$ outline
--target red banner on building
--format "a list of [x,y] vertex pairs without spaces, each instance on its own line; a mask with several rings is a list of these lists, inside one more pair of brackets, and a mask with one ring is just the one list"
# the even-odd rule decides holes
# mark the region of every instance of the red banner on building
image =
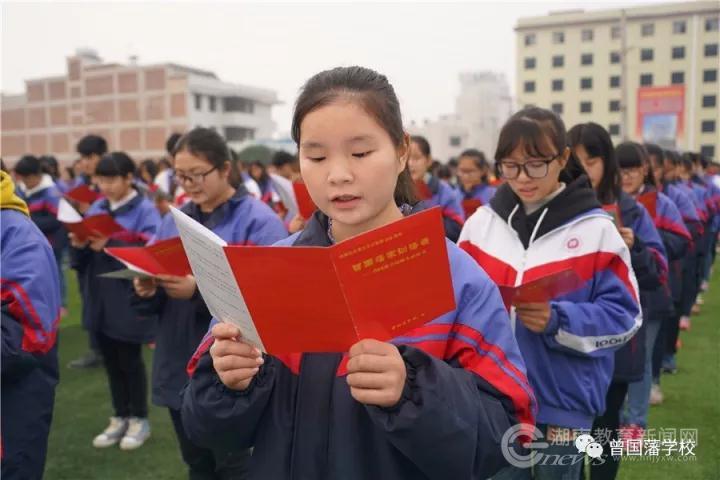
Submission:
[[643,141],[655,143],[665,146],[675,146],[684,134],[685,85],[675,85],[663,87],[642,87],[637,90],[637,113],[636,134],[641,137]]

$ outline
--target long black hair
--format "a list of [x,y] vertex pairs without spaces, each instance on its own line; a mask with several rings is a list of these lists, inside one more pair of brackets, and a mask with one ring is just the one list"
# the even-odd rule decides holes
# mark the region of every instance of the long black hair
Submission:
[[614,152],[612,141],[608,132],[601,126],[592,122],[575,125],[568,133],[568,142],[574,154],[574,149],[582,145],[591,157],[599,157],[603,163],[603,176],[596,190],[597,199],[603,204],[610,204],[615,202],[619,199],[621,188],[620,172]]

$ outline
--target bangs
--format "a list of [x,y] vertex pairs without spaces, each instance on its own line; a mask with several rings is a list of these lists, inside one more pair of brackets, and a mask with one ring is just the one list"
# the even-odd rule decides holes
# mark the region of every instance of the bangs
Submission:
[[615,155],[618,162],[618,166],[622,169],[627,168],[634,168],[641,167],[645,164],[643,153],[637,145],[631,144],[622,144],[615,148]]
[[551,157],[557,154],[553,148],[552,142],[547,133],[543,129],[540,124],[533,120],[525,118],[515,118],[506,123],[501,132],[495,154],[495,161],[499,162],[503,159],[509,157],[518,147],[522,149],[528,157],[541,158]]

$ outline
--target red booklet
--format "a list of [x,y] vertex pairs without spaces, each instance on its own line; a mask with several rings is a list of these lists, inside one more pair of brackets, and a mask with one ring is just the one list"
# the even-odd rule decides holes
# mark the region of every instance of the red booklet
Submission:
[[73,223],[63,223],[66,228],[77,236],[79,240],[84,240],[92,236],[110,237],[115,234],[126,230],[120,225],[108,214],[102,214],[84,218],[81,222]]
[[612,216],[614,222],[617,227],[620,228],[624,226],[622,220],[617,204],[608,204],[601,207]]
[[303,219],[309,219],[317,208],[309,194],[309,193],[305,184],[301,182],[293,182],[293,188],[300,215]]
[[470,217],[475,211],[483,205],[482,201],[478,199],[471,198],[469,199],[464,199],[462,202],[462,206],[464,210],[465,216],[466,219]]
[[650,215],[654,220],[657,214],[657,191],[652,191],[641,194],[637,197],[637,201],[643,205],[647,210]]
[[131,270],[151,276],[164,275],[185,276],[191,274],[191,269],[181,241],[180,236],[160,241],[152,245],[144,247],[116,247],[106,248],[105,252],[114,257],[124,264]]
[[455,309],[455,304],[440,208],[433,208],[326,248],[318,247],[255,247],[225,246],[224,250],[253,322],[266,350],[276,354],[295,352],[345,352],[360,339],[369,338],[387,341]]
[[81,185],[73,189],[72,189],[65,193],[66,197],[74,201],[81,203],[91,204],[103,196],[101,194],[91,189],[86,185]]
[[519,303],[541,303],[549,301],[554,298],[567,294],[579,288],[583,285],[583,281],[573,269],[566,269],[549,275],[541,277],[519,286],[499,286],[500,292],[506,307]]

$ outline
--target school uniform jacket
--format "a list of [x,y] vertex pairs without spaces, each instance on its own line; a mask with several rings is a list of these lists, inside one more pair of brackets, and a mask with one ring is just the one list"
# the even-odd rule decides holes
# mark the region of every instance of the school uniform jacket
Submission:
[[606,392],[613,372],[613,354],[616,349],[633,337],[642,324],[638,285],[631,265],[630,254],[611,218],[600,207],[587,179],[583,176],[566,186],[564,190],[539,210],[527,216],[518,198],[506,184],[500,186],[490,204],[480,208],[467,221],[460,237],[459,245],[470,253],[496,283],[504,285],[519,285],[562,270],[574,269],[584,283],[580,288],[568,294],[552,299],[550,320],[545,331],[539,334],[531,331],[516,319],[515,310],[511,309],[510,321],[528,370],[528,377],[538,399],[538,423],[579,428],[590,428],[594,418],[604,412]]
[[0,295],[2,299],[2,386],[1,390],[2,417],[0,421],[2,469],[2,479],[41,479],[44,466],[48,436],[53,410],[55,388],[58,382],[57,333],[61,306],[58,271],[53,253],[45,237],[26,215],[16,210],[2,209],[0,213],[0,260],[2,267],[2,277],[0,281]]
[[[134,295],[133,302],[136,312],[143,316],[157,315],[159,319],[152,371],[152,399],[155,404],[179,410],[181,405],[180,393],[188,379],[185,367],[207,332],[211,316],[198,291],[188,300],[170,298],[161,287],[156,294],[152,299],[142,299]],[[244,187],[240,187],[234,196],[209,214],[202,214],[198,206],[190,201],[181,210],[192,218],[206,226],[231,245],[270,245],[288,236],[282,222],[268,206],[249,195]],[[165,215],[157,233],[150,243],[179,236],[172,215]]]
[[421,208],[431,208],[437,206],[441,207],[446,236],[453,242],[457,241],[465,219],[465,215],[461,203],[460,197],[455,190],[446,183],[433,176],[427,176],[426,184],[430,194],[430,198],[420,201]]
[[31,218],[48,240],[54,250],[61,250],[67,245],[67,233],[63,227],[62,223],[57,219],[57,208],[62,194],[49,175],[44,174],[40,185],[34,189],[30,190],[24,190],[21,192],[23,200],[27,203]]
[[[71,247],[72,263],[82,277],[83,291],[83,326],[90,331],[103,334],[115,340],[131,343],[149,343],[154,337],[156,319],[138,316],[131,306],[131,301],[134,291],[131,281],[99,277],[98,275],[126,268],[122,263],[103,252],[96,252],[87,247],[80,249]],[[155,233],[160,220],[159,214],[150,200],[139,193],[127,203],[111,211],[108,199],[101,199],[92,204],[85,217],[102,214],[109,214],[126,230],[112,236],[105,247],[136,246],[145,245]]]
[[[500,449],[501,437],[511,425],[521,422],[534,424],[534,399],[526,379],[524,366],[508,324],[507,315],[496,287],[468,256],[448,240],[447,245],[457,309],[390,341],[397,345],[407,367],[407,381],[399,403],[391,408],[364,405],[352,399],[346,380],[347,355],[340,353],[301,353],[279,356],[265,355],[265,363],[246,391],[230,391],[220,382],[207,352],[212,340],[205,340],[189,365],[192,377],[184,393],[182,413],[188,436],[199,445],[244,448],[254,446],[249,478],[254,479],[486,479],[506,464]],[[327,217],[317,211],[303,230],[278,245],[329,246]]]
[[464,200],[472,199],[479,200],[484,205],[488,204],[496,192],[496,188],[484,183],[480,183],[482,184],[477,185],[468,191],[464,190],[462,187],[458,187],[461,194],[461,199]]

